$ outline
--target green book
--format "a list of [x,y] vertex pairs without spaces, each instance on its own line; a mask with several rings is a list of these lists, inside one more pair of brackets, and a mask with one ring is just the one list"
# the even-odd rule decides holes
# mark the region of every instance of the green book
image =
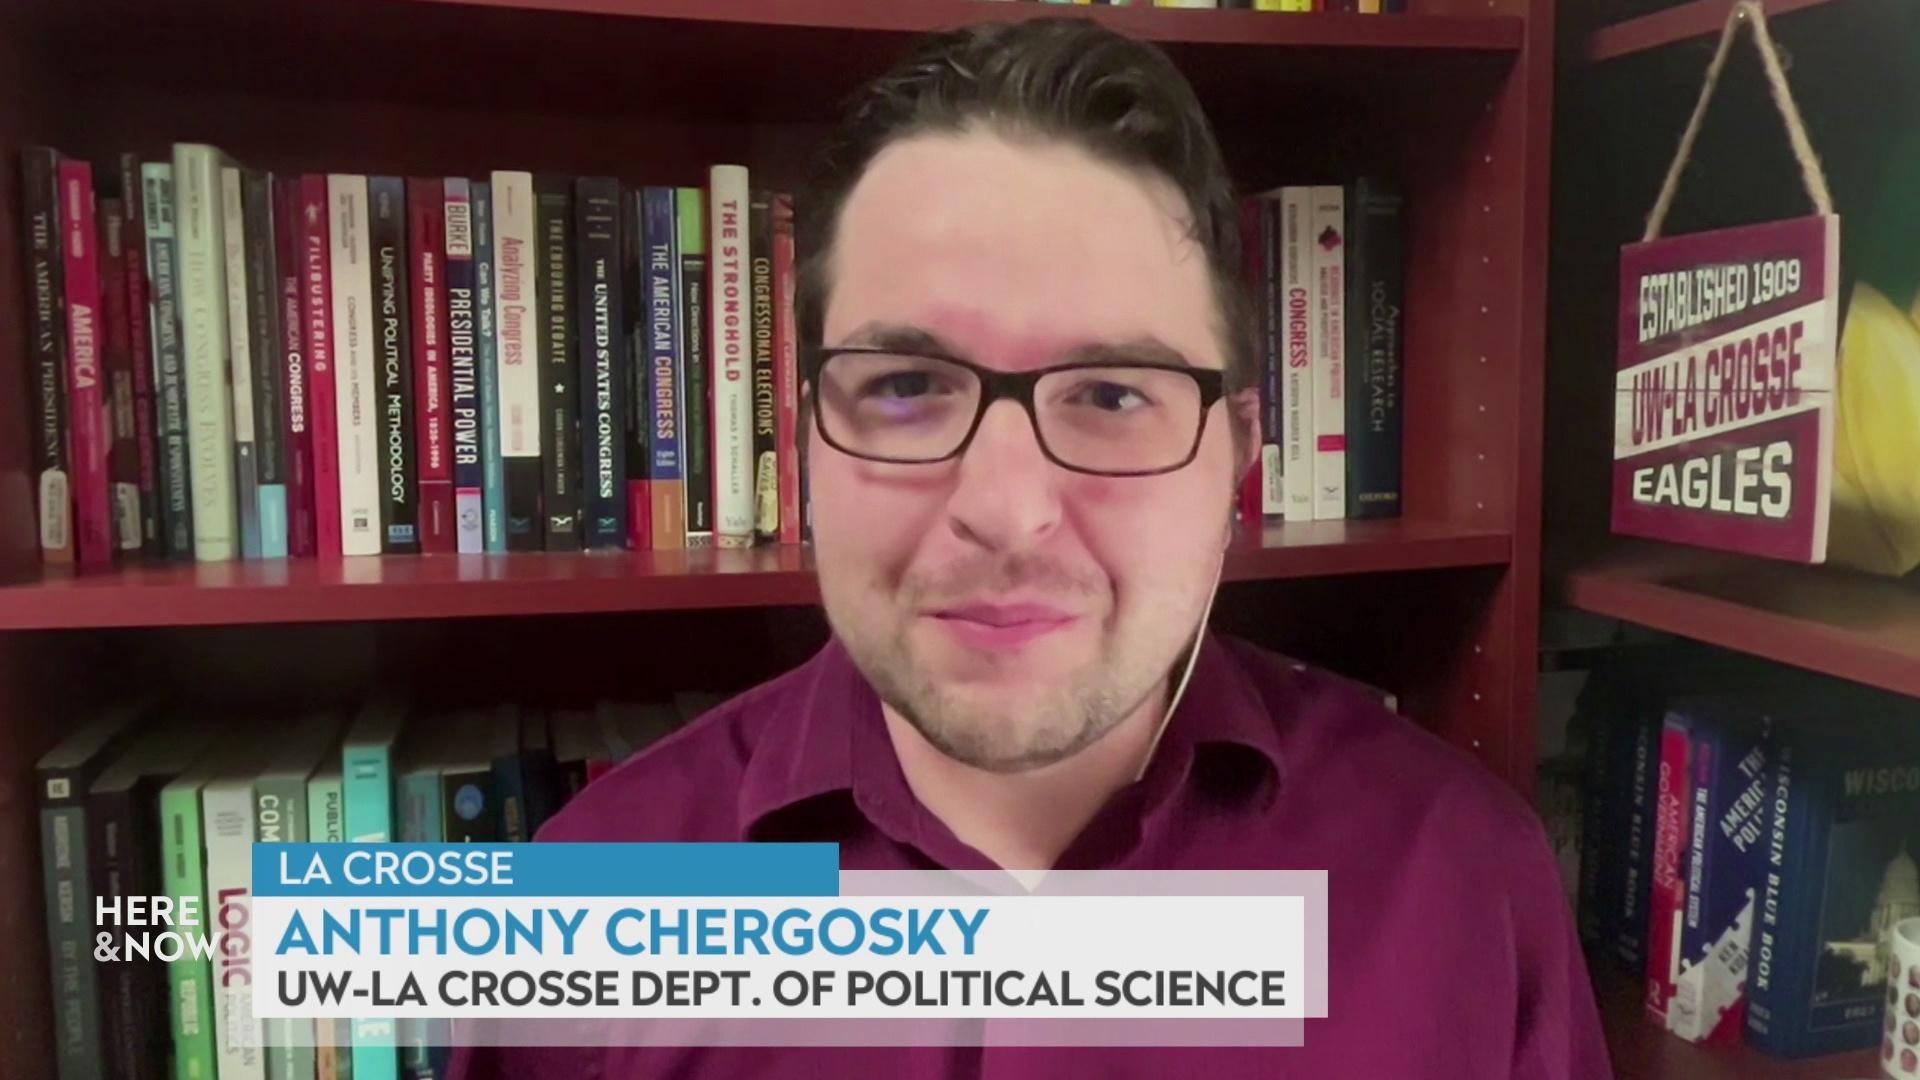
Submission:
[[[202,791],[240,748],[230,745],[208,756],[161,790],[158,802],[161,826],[162,888],[177,910],[190,900],[198,913],[199,923],[191,933],[210,936],[214,933],[214,918],[207,905],[201,802]],[[167,964],[169,1003],[176,1080],[214,1080],[216,1073],[211,959],[189,952]]]
[[[341,765],[344,781],[346,836],[350,842],[389,842],[395,837],[394,793],[394,751],[406,719],[405,708],[390,700],[379,700],[366,705],[355,718],[342,744]],[[354,1075],[364,1080],[398,1080],[399,1072],[395,1022],[389,1018],[357,1018],[352,1021],[352,1059]]]
[[[309,779],[331,756],[339,738],[340,722],[337,716],[322,714],[304,718],[300,726],[254,781],[256,839],[261,842],[298,843],[309,840]],[[266,1070],[270,1080],[311,1080],[315,1075],[315,1053],[312,1036],[313,1021],[305,1019],[270,1019],[265,1021]]]

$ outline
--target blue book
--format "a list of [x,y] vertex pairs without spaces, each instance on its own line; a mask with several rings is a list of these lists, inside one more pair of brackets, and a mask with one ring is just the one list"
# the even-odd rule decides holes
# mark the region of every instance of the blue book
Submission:
[[681,401],[680,258],[676,237],[676,196],[673,187],[648,186],[641,191],[642,251],[639,258],[645,314],[638,321],[646,336],[645,400],[652,404],[652,423],[648,425],[650,454],[648,464],[652,541],[655,548],[683,548],[685,533],[684,505],[683,433],[678,407]]
[[1748,1043],[1773,1056],[1799,1058],[1879,1046],[1888,988],[1889,958],[1884,932],[1893,921],[1920,911],[1915,861],[1920,852],[1920,745],[1912,708],[1878,699],[1862,708],[1829,692],[1821,704],[1821,723],[1782,724],[1766,791],[1769,825],[1746,1022]]
[[504,472],[500,434],[494,277],[492,192],[490,183],[475,181],[470,186],[472,233],[472,260],[475,295],[475,362],[479,383],[484,550],[489,553],[506,552]]
[[[405,720],[405,711],[392,701],[370,703],[356,716],[343,741],[341,755],[345,809],[346,838],[350,842],[390,842],[394,836],[394,749]],[[399,1080],[395,1023],[391,1019],[367,1018],[352,1021],[352,1061],[355,1080]]]
[[1612,953],[1629,972],[1645,970],[1652,845],[1662,725],[1661,704],[1632,673],[1617,668],[1594,672],[1575,707],[1590,727],[1579,902],[1579,927],[1586,945],[1597,953]]

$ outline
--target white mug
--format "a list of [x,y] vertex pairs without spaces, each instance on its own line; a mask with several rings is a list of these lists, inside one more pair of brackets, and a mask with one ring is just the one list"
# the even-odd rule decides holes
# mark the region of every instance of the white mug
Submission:
[[1899,1080],[1915,1080],[1920,1077],[1920,917],[1899,920],[1888,931],[1888,959],[1889,981],[1880,1064],[1886,1076]]

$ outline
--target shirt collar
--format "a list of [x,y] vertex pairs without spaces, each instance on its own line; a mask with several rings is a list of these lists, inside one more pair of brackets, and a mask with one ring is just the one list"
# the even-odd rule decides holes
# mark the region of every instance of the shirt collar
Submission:
[[[786,809],[826,795],[854,792],[856,770],[876,767],[871,754],[855,757],[856,733],[884,732],[879,699],[836,637],[794,674],[799,681],[789,707],[778,707],[757,733],[737,798],[742,831],[750,840],[761,822]],[[1279,736],[1272,713],[1228,641],[1210,631],[1204,635],[1188,686],[1155,753],[1153,772],[1174,765],[1184,779],[1225,784],[1230,791],[1254,793],[1261,809],[1270,803],[1284,775]]]

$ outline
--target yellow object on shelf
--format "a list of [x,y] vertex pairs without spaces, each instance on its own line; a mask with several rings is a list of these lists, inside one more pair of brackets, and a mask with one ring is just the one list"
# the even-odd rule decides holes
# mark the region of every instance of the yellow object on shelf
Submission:
[[1904,575],[1920,566],[1920,299],[1911,311],[1903,311],[1869,284],[1856,284],[1846,316],[1839,357],[1828,561],[1881,574]]

